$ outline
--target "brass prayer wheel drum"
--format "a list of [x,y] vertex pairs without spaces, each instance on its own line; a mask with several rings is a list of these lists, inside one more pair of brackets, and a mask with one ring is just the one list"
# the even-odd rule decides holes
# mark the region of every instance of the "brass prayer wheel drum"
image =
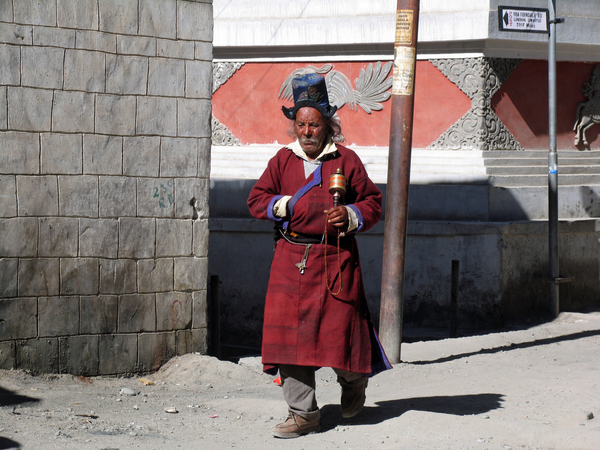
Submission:
[[334,206],[340,206],[340,197],[346,193],[347,180],[345,176],[341,173],[341,169],[339,167],[334,175],[330,175],[329,186],[329,192],[333,195],[334,199]]

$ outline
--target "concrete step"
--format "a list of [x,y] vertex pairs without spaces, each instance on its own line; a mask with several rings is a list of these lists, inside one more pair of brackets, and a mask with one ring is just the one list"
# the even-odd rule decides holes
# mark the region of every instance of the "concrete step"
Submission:
[[[531,186],[548,186],[548,152],[543,150],[506,151],[443,150],[413,149],[411,156],[411,184],[486,184],[502,187]],[[212,147],[211,166],[211,178],[222,178],[257,179],[265,169],[269,160],[282,146],[278,144],[239,147],[227,146]],[[559,151],[559,185],[600,185],[600,151]],[[355,150],[365,165],[367,171],[374,182],[382,184],[387,183],[388,157],[388,148],[358,147]]]
[[[516,151],[510,150],[489,150],[487,151],[482,151],[482,157],[486,159],[491,158],[547,158],[548,154],[548,150],[520,150]],[[591,151],[587,150],[586,151],[572,150],[558,150],[557,153],[559,158],[566,157],[577,157],[581,158],[596,157],[596,158],[600,157],[600,151],[596,150]]]
[[480,166],[462,165],[444,165],[422,164],[411,164],[411,173],[447,173],[466,174],[468,173],[485,175],[486,171],[485,167]]
[[[421,164],[415,164],[414,161],[411,165],[411,173],[419,172],[424,173],[458,173],[456,174],[465,173],[472,173],[486,175],[486,168],[482,166],[456,165],[437,165],[429,164],[425,165]],[[364,163],[365,167],[369,173],[374,172],[387,173],[388,167],[387,163],[383,164],[372,164]]]
[[218,168],[246,168],[250,169],[257,168],[261,168],[263,172],[267,166],[268,160],[264,159],[247,160],[225,159],[213,159],[211,162],[211,167]]
[[[411,168],[410,181],[410,185],[473,185],[482,186],[489,185],[488,176],[479,174],[436,173],[438,174],[422,172],[414,172]],[[387,184],[387,174],[384,176],[377,173],[373,174],[369,173],[370,178],[377,184]]]
[[[489,158],[483,160],[485,166],[548,166],[548,157],[544,158],[519,158],[515,159],[503,158]],[[582,158],[560,157],[559,155],[558,162],[559,166],[568,165],[568,166],[587,165],[600,165],[600,158]]]
[[236,179],[257,180],[261,176],[264,171],[264,167],[259,169],[250,169],[243,167],[214,167],[214,165],[211,169],[211,178],[216,179]]
[[[486,167],[487,174],[492,175],[543,175],[548,173],[548,168],[546,164],[545,166],[496,166]],[[579,174],[584,175],[593,174],[600,174],[600,165],[592,166],[588,165],[584,166],[572,165],[560,165],[559,163],[558,170],[559,175],[572,175]]]
[[[262,160],[267,161],[274,156],[278,149],[259,147],[255,148],[241,147],[212,147],[211,156],[212,160],[230,160],[239,161]],[[237,148],[237,151],[233,150]]]
[[[439,167],[454,167],[459,166],[464,167],[481,168],[505,167],[508,171],[512,168],[518,172],[518,168],[527,167],[545,168],[547,171],[548,163],[548,159],[535,159],[531,158],[523,159],[499,159],[485,160],[474,158],[455,158],[448,160],[444,160],[442,165],[439,158],[433,158],[411,157],[411,166],[422,166],[426,171],[428,167],[432,170],[438,170]],[[560,158],[558,161],[559,167],[580,167],[583,171],[587,167],[600,167],[600,158],[596,159],[584,159]],[[361,157],[364,165],[368,164],[380,166],[387,166],[387,158]]]
[[[488,177],[488,183],[493,186],[504,187],[529,187],[548,186],[548,174],[544,175],[493,175]],[[587,186],[600,185],[600,175],[588,175],[570,174],[560,175],[559,173],[558,181],[559,186],[576,186],[580,185]]]
[[[430,166],[428,165],[437,166],[445,165],[448,166],[463,166],[484,167],[484,161],[480,158],[473,157],[469,157],[437,158],[418,156],[412,155],[411,160],[411,165],[417,165]],[[381,160],[383,163],[387,164],[387,158]]]
[[[432,157],[437,158],[445,156],[455,158],[471,157],[482,158],[484,151],[478,150],[441,150],[419,149],[416,148],[412,150],[411,155],[413,156]],[[385,147],[386,154],[388,153],[388,149]]]

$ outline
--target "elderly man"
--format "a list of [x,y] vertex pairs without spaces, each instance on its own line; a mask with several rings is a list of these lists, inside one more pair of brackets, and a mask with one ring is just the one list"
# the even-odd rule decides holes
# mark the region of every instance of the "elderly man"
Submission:
[[[319,431],[320,414],[315,395],[315,368],[332,366],[342,387],[341,416],[347,419],[358,414],[364,404],[368,377],[391,367],[382,350],[372,326],[365,297],[357,245],[354,234],[368,229],[378,222],[381,215],[382,194],[369,178],[361,161],[354,152],[334,142],[342,135],[339,123],[332,118],[337,108],[330,106],[325,81],[321,75],[313,73],[293,79],[294,108],[283,108],[284,115],[291,120],[296,141],[278,151],[250,193],[247,205],[254,217],[273,221],[276,226],[276,247],[272,265],[265,307],[262,349],[262,361],[266,372],[273,373],[279,368],[284,398],[288,404],[289,414],[287,420],[273,428],[274,437],[290,438]],[[332,182],[338,183],[342,174],[347,180],[343,205],[335,206],[329,189],[330,177],[335,174],[339,177]]]

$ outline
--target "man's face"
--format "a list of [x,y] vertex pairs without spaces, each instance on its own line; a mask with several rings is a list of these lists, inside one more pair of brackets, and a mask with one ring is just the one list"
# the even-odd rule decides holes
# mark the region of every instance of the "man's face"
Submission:
[[310,159],[314,159],[321,153],[329,130],[329,126],[327,122],[323,117],[319,111],[311,107],[303,107],[298,110],[296,116],[294,123],[294,131],[297,137],[301,147]]

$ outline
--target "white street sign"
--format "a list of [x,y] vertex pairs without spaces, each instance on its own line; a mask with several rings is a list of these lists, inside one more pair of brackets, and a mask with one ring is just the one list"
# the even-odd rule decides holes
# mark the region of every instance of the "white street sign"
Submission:
[[544,33],[548,34],[549,30],[548,24],[549,17],[549,13],[548,9],[534,8],[525,8],[505,6],[498,6],[499,18],[499,31],[531,32]]

